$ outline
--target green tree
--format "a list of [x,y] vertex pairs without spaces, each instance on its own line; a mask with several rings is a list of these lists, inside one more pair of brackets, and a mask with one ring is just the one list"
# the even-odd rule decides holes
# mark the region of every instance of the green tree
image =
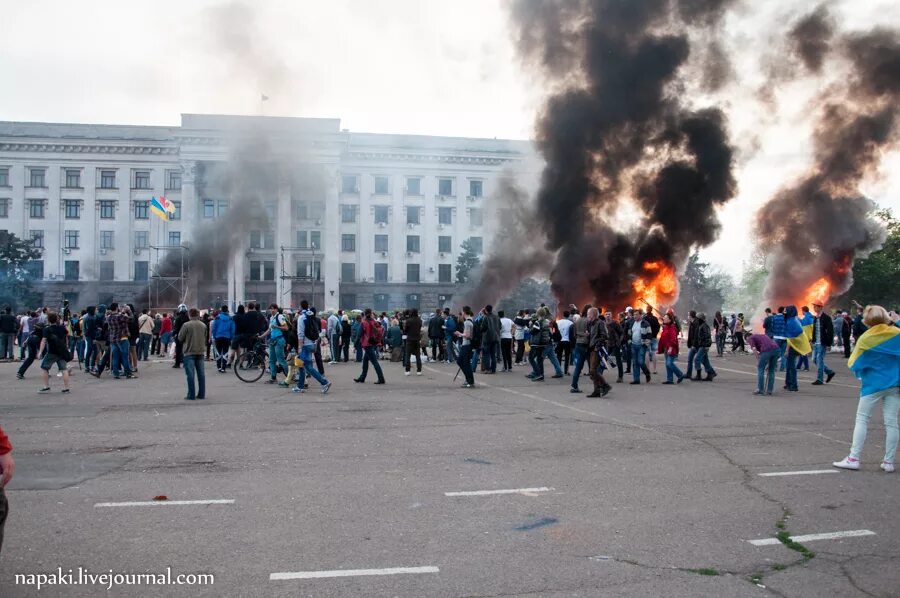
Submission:
[[497,310],[504,310],[508,316],[512,317],[520,309],[533,309],[542,303],[552,305],[555,301],[548,281],[539,281],[532,278],[526,278],[505,298],[498,303]]
[[0,306],[10,305],[15,308],[21,303],[30,304],[37,300],[31,289],[32,276],[26,267],[29,261],[37,259],[41,254],[39,249],[35,248],[30,240],[19,239],[15,234],[3,232],[0,236]]
[[471,271],[480,265],[480,258],[472,246],[470,240],[466,239],[461,245],[462,252],[457,259],[456,283],[461,284],[466,284],[469,280]]
[[900,221],[894,218],[890,210],[885,209],[877,212],[877,218],[883,222],[887,230],[887,236],[881,248],[864,258],[856,260],[853,266],[853,282],[851,287],[843,296],[834,298],[831,302],[849,307],[850,300],[855,300],[863,304],[879,304],[894,310],[900,303]]
[[679,278],[679,298],[676,304],[676,313],[685,314],[691,310],[713,313],[717,310],[722,309],[729,288],[733,286],[733,282],[729,276],[722,272],[712,272],[709,264],[701,261],[697,252],[690,256],[684,271]]

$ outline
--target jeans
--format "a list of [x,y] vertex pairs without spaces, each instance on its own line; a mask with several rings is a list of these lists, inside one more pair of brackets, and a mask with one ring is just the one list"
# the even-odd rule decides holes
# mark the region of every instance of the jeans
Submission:
[[515,363],[518,364],[524,362],[524,355],[525,343],[524,339],[516,339],[516,350]]
[[[205,398],[205,384],[204,361],[204,355],[184,355],[183,358],[184,369],[187,382],[187,399],[201,398]],[[197,392],[195,397],[195,380],[194,382],[195,372],[197,380]]]
[[626,367],[626,373],[631,373],[632,357],[631,343],[627,342],[622,345],[622,358],[625,363]]
[[340,349],[339,351],[341,335],[338,333],[334,333],[330,335],[329,340],[331,348],[331,355],[332,361],[340,361]]
[[496,357],[499,343],[496,341],[490,341],[485,343],[484,354],[485,369],[487,372],[496,373],[497,361]]
[[701,365],[705,370],[708,377],[716,375],[716,373],[711,364],[709,357],[709,347],[697,347],[697,351],[694,364],[698,377],[701,372]]
[[138,346],[138,359],[141,360],[146,361],[149,359],[150,347],[152,340],[152,335],[148,333],[141,333]]
[[273,380],[277,378],[277,366],[281,365],[286,375],[288,371],[288,365],[285,356],[285,338],[282,336],[275,339],[271,339],[269,342],[269,356],[270,376]]
[[564,372],[568,374],[569,367],[572,360],[571,343],[568,341],[560,341],[556,348],[556,352],[555,353],[558,361],[564,365]]
[[93,368],[94,362],[97,356],[97,350],[95,342],[91,339],[85,339],[84,365],[87,370],[91,370]]
[[676,363],[677,356],[669,355],[668,352],[665,356],[666,376],[667,382],[673,382],[673,376],[681,379],[685,376],[678,367]]
[[884,462],[894,463],[895,455],[900,435],[898,431],[898,410],[900,410],[900,392],[895,386],[875,393],[860,397],[850,453],[850,457],[859,460],[866,438],[868,421],[872,411],[878,402],[882,404],[885,432],[886,434]]
[[328,381],[311,365],[314,358],[314,354],[313,347],[309,346],[304,346],[301,350],[300,357],[303,362],[303,369],[300,371],[297,386],[300,388],[304,388],[305,384],[305,375],[309,375],[324,386],[328,384]]
[[544,347],[536,346],[531,346],[528,356],[528,360],[532,368],[532,377],[543,377],[544,375],[543,359],[544,353]]
[[350,340],[349,338],[343,338],[342,336],[341,351],[343,354],[343,359],[344,363],[349,362]]
[[717,354],[720,358],[724,355],[724,349],[725,347],[727,334],[723,330],[723,332],[716,334],[716,344]]
[[797,366],[797,370],[809,370],[809,360],[808,355],[802,355],[798,357]]
[[788,390],[793,390],[798,388],[797,375],[797,359],[798,355],[793,348],[789,347],[788,346],[786,354],[786,370],[785,385]]
[[827,352],[827,347],[818,343],[813,350],[814,359],[817,365],[817,380],[823,381],[824,374],[830,376],[835,373],[825,364],[825,359]]
[[222,370],[226,369],[228,364],[228,354],[232,340],[228,338],[220,338],[215,338],[215,345],[217,356],[216,362],[217,366],[217,369]]
[[[758,384],[757,390],[761,395],[764,391],[771,395],[774,389],[776,369],[780,356],[780,350],[776,348],[769,351],[764,352],[759,355],[757,369]],[[768,370],[768,379],[765,377]]]
[[0,359],[14,359],[14,349],[15,333],[10,333],[0,332]]
[[363,362],[363,351],[362,346],[360,341],[356,341],[354,344],[355,352],[355,362]]
[[647,368],[645,355],[647,348],[642,343],[636,344],[632,342],[631,344],[632,364],[632,374],[634,382],[640,382],[640,375],[642,371],[649,379],[650,373],[648,366]]
[[421,355],[419,352],[419,348],[420,340],[406,340],[405,345],[404,364],[406,373],[410,371],[413,357],[415,357],[417,369],[417,373],[422,371],[422,364]]
[[459,352],[457,363],[464,375],[467,384],[474,385],[474,376],[471,364],[473,349],[471,345],[463,345]]
[[371,345],[363,349],[362,371],[359,380],[365,381],[368,371],[369,363],[371,363],[375,371],[378,378],[378,381],[383,383],[385,380],[381,367],[378,361],[378,356],[377,349]]
[[119,377],[120,373],[120,367],[124,367],[125,375],[129,376],[133,374],[130,366],[129,349],[129,341],[125,339],[110,343],[111,360],[112,366],[112,373],[114,377]]
[[581,373],[583,369],[586,358],[588,355],[589,348],[584,345],[575,344],[574,353],[573,357],[574,361],[574,369],[571,386],[574,389],[578,389],[578,384]]
[[448,361],[456,361],[460,353],[458,343],[451,337],[445,338],[445,343],[447,358]]
[[618,373],[618,380],[621,381],[623,374],[623,359],[622,350],[621,346],[616,346],[609,350],[609,356],[614,358],[616,362]]
[[698,351],[698,347],[691,347],[688,352],[687,357],[687,370],[684,377],[692,378],[694,367],[694,362]]
[[561,368],[559,360],[558,360],[552,344],[548,344],[543,351],[543,356],[549,359],[555,370],[555,375],[560,377],[564,374]]
[[775,341],[779,348],[780,358],[779,367],[779,371],[784,371],[786,367],[786,359],[787,341],[784,339],[776,339]]

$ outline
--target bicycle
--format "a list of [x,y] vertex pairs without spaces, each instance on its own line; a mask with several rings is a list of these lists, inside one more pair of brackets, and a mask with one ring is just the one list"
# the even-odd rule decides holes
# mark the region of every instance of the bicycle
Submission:
[[256,341],[253,347],[242,354],[239,359],[235,360],[233,367],[235,375],[242,381],[246,383],[256,382],[265,374],[268,369],[267,349],[265,343],[261,341]]

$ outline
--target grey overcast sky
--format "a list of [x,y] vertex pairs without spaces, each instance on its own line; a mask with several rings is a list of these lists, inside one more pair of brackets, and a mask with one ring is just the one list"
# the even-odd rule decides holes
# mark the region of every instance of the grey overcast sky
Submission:
[[[542,98],[542,87],[519,65],[510,40],[506,4],[501,0],[356,0],[305,1],[281,0],[230,2],[200,0],[110,1],[0,0],[0,82],[0,120],[178,125],[180,113],[192,112],[341,118],[343,127],[358,131],[489,137],[528,138]],[[753,87],[759,83],[759,56],[778,50],[772,39],[792,17],[814,8],[816,1],[746,0],[727,21],[726,32],[739,77],[722,100],[730,114],[733,138],[742,151],[738,172],[741,193],[720,212],[724,232],[717,243],[703,252],[704,258],[737,274],[746,255],[754,210],[809,163],[809,104],[822,88],[808,82],[790,86],[779,97],[780,112],[775,116],[753,99]],[[844,29],[867,29],[875,25],[900,26],[897,0],[836,0],[831,2]],[[879,203],[900,212],[900,158],[896,154],[885,156],[883,175],[865,188]],[[261,105],[260,93],[271,98]]]

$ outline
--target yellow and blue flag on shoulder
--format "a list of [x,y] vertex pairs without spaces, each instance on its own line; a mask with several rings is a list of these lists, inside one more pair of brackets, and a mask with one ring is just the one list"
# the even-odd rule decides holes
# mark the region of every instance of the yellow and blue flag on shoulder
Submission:
[[807,337],[811,341],[813,337],[814,332],[815,318],[811,312],[805,312],[802,318],[800,318],[800,322]]
[[848,366],[862,383],[861,396],[866,396],[879,391],[900,386],[900,328],[893,325],[879,324],[867,330],[858,340],[855,348],[848,361]]
[[797,307],[792,305],[786,308],[785,313],[785,337],[789,346],[800,355],[806,355],[812,352],[809,340],[810,339],[801,320],[797,316]]

